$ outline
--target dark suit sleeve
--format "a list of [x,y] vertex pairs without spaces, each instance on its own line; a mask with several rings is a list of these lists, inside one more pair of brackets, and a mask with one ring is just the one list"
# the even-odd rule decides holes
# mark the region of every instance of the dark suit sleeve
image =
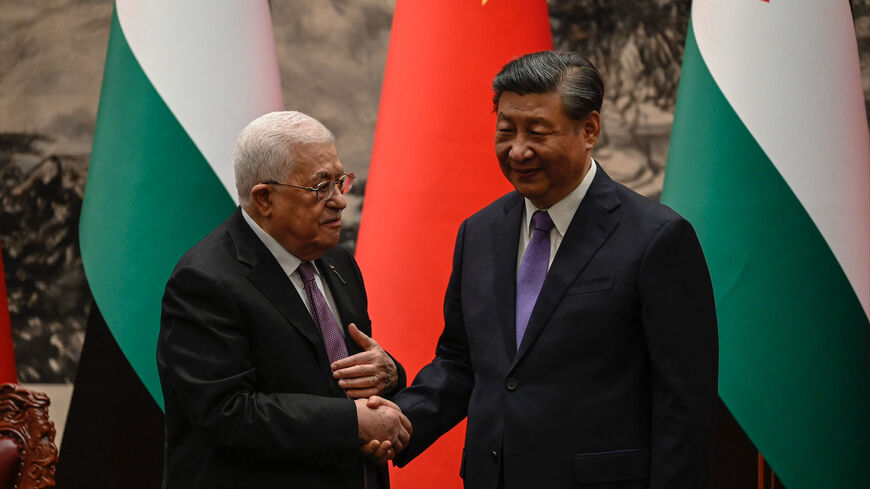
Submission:
[[[360,444],[354,403],[348,399],[298,393],[264,392],[259,388],[259,374],[251,359],[250,350],[268,346],[251,344],[238,299],[232,296],[232,287],[221,283],[206,272],[192,268],[179,268],[169,282],[164,296],[158,357],[165,391],[170,388],[194,430],[208,439],[211,445],[236,455],[243,454],[260,459],[292,460],[326,468],[352,462],[358,454]],[[292,358],[288,358],[287,368],[293,368]]]
[[708,486],[713,419],[717,394],[718,342],[714,300],[708,269],[699,243],[693,229],[687,221],[680,219],[666,223],[658,232],[647,251],[641,266],[640,277],[643,325],[650,355],[652,408],[650,489],[697,488]]
[[396,466],[404,466],[452,428],[467,415],[468,405],[474,383],[462,309],[461,294],[463,245],[465,228],[464,222],[458,234],[453,260],[453,267],[446,291],[444,307],[445,326],[437,345],[435,359],[421,370],[410,387],[395,396],[395,400],[412,423],[413,432],[409,446],[396,457]]

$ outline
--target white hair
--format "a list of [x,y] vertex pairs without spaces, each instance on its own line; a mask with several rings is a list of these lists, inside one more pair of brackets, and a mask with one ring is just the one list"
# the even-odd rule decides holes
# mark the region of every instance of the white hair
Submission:
[[242,206],[247,208],[252,200],[251,190],[254,185],[268,181],[279,181],[287,176],[293,168],[293,148],[300,144],[323,143],[334,143],[334,135],[322,123],[304,113],[293,111],[284,111],[265,114],[254,120],[242,130],[237,141],[234,160],[235,179],[239,200]]

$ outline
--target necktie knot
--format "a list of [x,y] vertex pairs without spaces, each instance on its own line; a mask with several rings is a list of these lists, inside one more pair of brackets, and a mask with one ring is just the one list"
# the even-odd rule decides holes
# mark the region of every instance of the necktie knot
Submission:
[[525,251],[519,270],[517,278],[516,301],[516,342],[518,348],[520,345],[537,299],[546,277],[549,263],[550,247],[550,231],[553,227],[553,222],[546,211],[536,211],[531,218],[535,231]]
[[538,211],[533,214],[532,219],[532,223],[535,230],[541,230],[539,231],[549,232],[553,228],[554,224],[547,211]]
[[305,261],[299,264],[297,269],[304,283],[310,283],[314,281],[314,268],[311,262]]

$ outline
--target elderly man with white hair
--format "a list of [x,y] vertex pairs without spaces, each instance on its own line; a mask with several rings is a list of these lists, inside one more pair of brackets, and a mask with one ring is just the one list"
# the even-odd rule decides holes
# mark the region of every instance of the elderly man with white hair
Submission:
[[372,338],[366,295],[359,267],[347,251],[337,246],[345,197],[355,178],[342,170],[331,132],[315,119],[297,112],[273,112],[256,119],[243,130],[236,145],[235,172],[240,208],[182,257],[168,282],[164,296],[157,359],[165,402],[166,424],[166,457],[164,479],[165,488],[226,487],[310,487],[386,489],[389,485],[384,463],[408,443],[411,425],[394,404],[374,396],[388,396],[405,386],[405,371]]

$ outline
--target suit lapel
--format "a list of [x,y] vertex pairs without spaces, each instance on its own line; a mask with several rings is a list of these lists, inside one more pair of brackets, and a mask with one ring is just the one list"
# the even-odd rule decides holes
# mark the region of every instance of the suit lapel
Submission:
[[301,298],[277,261],[245,222],[240,209],[238,209],[229,228],[229,232],[235,246],[237,259],[251,267],[248,278],[257,289],[276,307],[292,326],[296,328],[301,334],[315,345],[323,349],[320,334]]
[[533,310],[525,333],[513,363],[514,367],[519,362],[540,334],[568,288],[575,280],[595,254],[611,235],[619,223],[617,209],[619,202],[613,182],[599,166],[592,184],[574,216],[546,277]]
[[326,255],[320,259],[316,260],[315,263],[325,284],[330,290],[340,317],[340,326],[344,332],[345,340],[349,356],[362,351],[358,345],[351,339],[347,328],[350,323],[357,321],[357,314],[347,288],[347,285],[342,275],[340,275],[333,260]]
[[516,279],[517,257],[520,229],[524,206],[522,197],[518,194],[514,193],[504,206],[504,218],[494,223],[493,228],[492,254],[494,262],[494,288],[496,296],[496,304],[504,306],[498,308],[500,316],[498,322],[502,327],[502,335],[508,358],[513,358],[517,351],[515,328]]

